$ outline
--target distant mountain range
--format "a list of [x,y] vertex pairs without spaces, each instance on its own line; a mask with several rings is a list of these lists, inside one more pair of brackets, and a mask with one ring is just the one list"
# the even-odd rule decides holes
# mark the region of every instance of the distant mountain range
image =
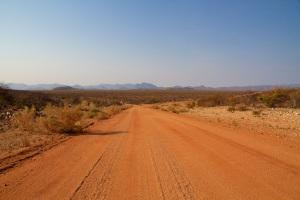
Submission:
[[11,89],[18,90],[54,90],[52,89],[59,90],[82,89],[83,90],[124,90],[145,89],[155,89],[159,88],[156,85],[148,83],[142,83],[130,84],[132,83],[126,84],[102,84],[86,86],[80,85],[74,85],[54,84],[37,84],[29,85],[27,84],[9,83],[4,84],[9,88]]
[[228,91],[247,91],[245,90],[254,91],[261,91],[270,90],[276,88],[300,88],[300,84],[273,85],[268,85],[246,86],[220,87],[193,86],[184,87],[182,86],[166,87],[160,87],[150,83],[141,83],[131,84],[133,83],[125,84],[102,84],[85,86],[81,85],[75,85],[53,84],[33,84],[33,85],[13,83],[7,83],[5,84],[9,89],[20,90],[54,90],[52,89],[59,90],[70,90],[74,89],[89,90],[129,90],[146,89],[150,90],[151,89],[157,89],[180,90],[192,90],[207,91],[211,90]]
[[171,87],[171,89],[182,89],[187,90],[212,91],[210,90],[219,91],[264,91],[271,90],[276,88],[287,89],[296,88],[300,88],[300,84],[283,84],[281,85],[267,85],[241,86],[220,87],[213,87],[199,86],[195,86],[183,87],[179,86]]

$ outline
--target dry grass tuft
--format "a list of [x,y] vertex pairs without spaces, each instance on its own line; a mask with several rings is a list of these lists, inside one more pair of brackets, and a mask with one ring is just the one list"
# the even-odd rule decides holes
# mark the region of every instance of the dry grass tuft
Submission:
[[244,104],[240,104],[233,106],[229,106],[227,109],[227,111],[231,112],[240,111],[247,111],[250,109]]
[[175,113],[177,114],[187,112],[191,109],[195,107],[192,102],[172,102],[174,103],[169,103],[159,104],[153,105],[152,108],[157,109],[161,109],[159,110]]
[[53,106],[51,105],[47,105],[43,111],[43,116],[41,117],[41,121],[45,128],[51,132],[66,133],[78,133],[82,132],[85,127],[83,121],[83,112],[81,111],[79,106],[72,106],[64,105],[62,108]]
[[253,110],[252,113],[254,116],[260,116],[262,112],[262,110]]
[[117,114],[124,110],[125,110],[131,107],[130,105],[111,105],[113,106],[104,107],[102,110],[101,116],[105,116],[103,117],[108,118],[112,117],[112,116]]
[[18,111],[14,116],[12,120],[13,127],[19,129],[23,131],[26,131],[33,132],[35,128],[36,116],[36,109],[33,107],[30,108],[26,107],[23,109]]

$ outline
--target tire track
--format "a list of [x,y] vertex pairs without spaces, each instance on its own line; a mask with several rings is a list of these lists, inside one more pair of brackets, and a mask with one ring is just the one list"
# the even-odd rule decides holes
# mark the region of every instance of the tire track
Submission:
[[[210,131],[203,129],[196,125],[175,119],[177,122],[193,128],[197,130],[203,134],[222,143],[222,144],[226,144],[249,154],[255,157],[258,157],[263,159],[267,162],[275,166],[280,167],[283,169],[287,169],[295,175],[299,175],[298,167],[287,163],[275,157],[266,154],[262,152],[246,146],[236,142],[232,140],[218,135]],[[167,122],[162,123],[170,129],[174,130],[174,127],[169,126]]]
[[[82,183],[74,193],[71,199],[73,200],[80,199],[78,200],[87,199],[98,199],[102,200],[106,199],[109,195],[112,188],[112,184],[113,180],[112,175],[113,175],[112,171],[121,157],[121,150],[128,138],[126,133],[125,135],[117,136],[114,138],[112,138],[113,140],[100,157],[99,160],[83,180]],[[125,125],[129,126],[132,121],[132,113],[130,112],[128,117],[124,122],[124,117],[122,121],[116,121],[113,123],[114,129],[125,124]]]
[[[254,169],[245,168],[244,164],[239,162],[239,160],[235,160],[227,154],[223,154],[222,152],[217,153],[215,147],[218,146],[222,149],[224,145],[231,147],[235,154],[237,152],[245,154],[249,154],[249,156],[245,155],[244,154],[244,158],[249,159],[256,159],[255,163],[256,162],[262,162],[256,160],[262,159],[264,167],[260,169],[265,170],[269,174],[271,169],[278,172],[278,168],[281,170],[286,170],[286,176],[292,176],[296,177],[298,173],[294,171],[291,171],[295,168],[283,167],[282,162],[276,163],[277,159],[270,156],[269,157],[268,161],[264,156],[261,156],[260,152],[252,153],[257,151],[255,150],[251,151],[252,149],[241,144],[235,142],[226,138],[219,136],[214,133],[209,134],[210,132],[196,126],[186,125],[188,123],[182,122],[180,125],[172,126],[169,124],[168,120],[155,118],[155,121],[161,125],[160,128],[164,130],[169,130],[175,134],[169,135],[168,136],[175,137],[179,139],[173,139],[179,141],[184,141],[184,145],[189,145],[193,151],[196,157],[199,148],[204,155],[208,155],[206,159],[212,160],[218,165],[223,167],[218,170],[223,170],[229,174],[232,172],[229,172],[233,170],[236,172],[230,176],[233,178],[240,181],[236,175],[240,173],[240,176],[245,178],[248,182],[241,181],[241,182],[245,187],[247,184],[250,189],[252,184],[253,190],[257,190],[258,193],[260,189],[253,189],[256,188],[263,187],[265,191],[269,191],[271,197],[271,194],[274,195],[274,199],[287,199],[287,192],[285,188],[281,188],[281,190],[277,190],[274,186],[276,183],[268,182],[265,180],[258,179],[255,171],[251,172]],[[192,128],[198,130],[201,136],[196,136],[185,133]],[[267,168],[266,164],[274,166],[270,169]],[[290,180],[291,183],[294,182],[298,184],[296,180]],[[218,168],[213,166],[217,173]],[[227,152],[232,149],[226,148]],[[207,145],[208,143],[213,144],[212,146]],[[202,138],[203,135],[209,138]],[[218,143],[212,143],[213,140]],[[290,187],[289,189],[290,193],[292,190]],[[275,159],[274,160],[269,160],[270,159]],[[201,141],[198,139],[202,139]],[[213,139],[212,141],[209,140]]]
[[[95,124],[91,129],[95,134],[76,137],[46,152],[42,155],[25,163],[19,167],[14,168],[5,174],[0,174],[0,199],[62,199],[83,200],[87,199],[114,200],[162,200],[235,199],[262,199],[266,200],[299,199],[300,184],[299,177],[300,156],[296,150],[275,146],[273,141],[261,141],[251,135],[233,133],[222,129],[214,128],[210,125],[199,124],[195,121],[180,116],[148,109],[141,106],[135,106],[129,110],[109,120]],[[102,132],[113,133],[117,130],[123,134],[108,134],[101,137]]]
[[112,148],[109,146],[113,145],[113,142],[111,142],[106,149],[100,156],[99,158],[92,167],[89,171],[88,173],[83,179],[79,185],[75,190],[73,194],[72,194],[70,199],[72,200],[81,188],[86,180],[91,174],[97,166],[102,159],[103,159],[105,153],[106,154],[109,150],[110,149]]
[[164,199],[192,200],[197,199],[195,194],[194,189],[189,179],[186,175],[182,167],[180,167],[178,162],[174,156],[168,152],[158,138],[149,139],[149,144],[151,155],[155,169],[157,178],[160,185],[161,190],[163,198]]
[[103,153],[99,159],[99,160],[83,180],[80,185],[74,193],[71,198],[72,200],[81,199],[79,200],[86,199],[106,199],[109,194],[110,189],[112,184],[112,171],[115,165],[119,159],[120,151],[121,147],[124,142],[124,135],[123,137],[118,138],[109,145]]

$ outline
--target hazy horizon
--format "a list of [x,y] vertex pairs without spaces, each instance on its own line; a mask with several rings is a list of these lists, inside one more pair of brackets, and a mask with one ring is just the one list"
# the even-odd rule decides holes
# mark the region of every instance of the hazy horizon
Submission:
[[152,84],[158,87],[164,88],[165,87],[201,87],[203,86],[209,88],[209,87],[214,88],[219,88],[226,87],[224,88],[237,87],[251,87],[270,86],[290,86],[297,85],[297,87],[300,87],[300,83],[291,83],[271,84],[264,84],[244,85],[220,85],[214,86],[201,84],[199,85],[179,85],[181,84],[173,85],[160,85],[155,83],[149,82],[138,82],[118,83],[107,83],[87,84],[82,84],[72,83],[74,84],[58,83],[55,82],[51,83],[25,83],[7,82],[0,82],[0,84],[6,85],[8,86],[12,84],[16,84],[16,85],[20,84],[22,85],[23,84],[27,86],[31,86],[48,85],[52,85],[71,86],[78,86],[85,87],[103,85],[123,85],[130,84],[134,85],[137,84],[141,84],[145,83],[148,84]]
[[227,86],[241,86],[295,84],[300,83],[300,0],[267,0],[241,1],[236,0],[222,1],[197,0],[183,1],[140,1],[136,0],[118,1],[56,1],[39,1],[35,0],[23,1],[7,1],[0,1],[0,82],[33,84],[46,83],[93,85],[103,83],[116,84],[149,82],[159,86],[198,86],[202,85],[214,87]]

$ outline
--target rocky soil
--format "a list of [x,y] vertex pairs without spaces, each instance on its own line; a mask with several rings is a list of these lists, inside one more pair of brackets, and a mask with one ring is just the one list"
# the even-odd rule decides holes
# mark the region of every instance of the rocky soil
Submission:
[[201,107],[192,109],[187,113],[190,115],[194,115],[211,121],[223,123],[235,127],[240,127],[245,128],[258,133],[265,134],[274,134],[279,137],[283,137],[290,136],[294,137],[300,136],[300,109],[296,109],[278,108],[274,109],[268,108],[259,109],[255,108],[249,108],[245,111],[236,111],[232,112],[228,111],[228,107],[210,107],[208,108]]

